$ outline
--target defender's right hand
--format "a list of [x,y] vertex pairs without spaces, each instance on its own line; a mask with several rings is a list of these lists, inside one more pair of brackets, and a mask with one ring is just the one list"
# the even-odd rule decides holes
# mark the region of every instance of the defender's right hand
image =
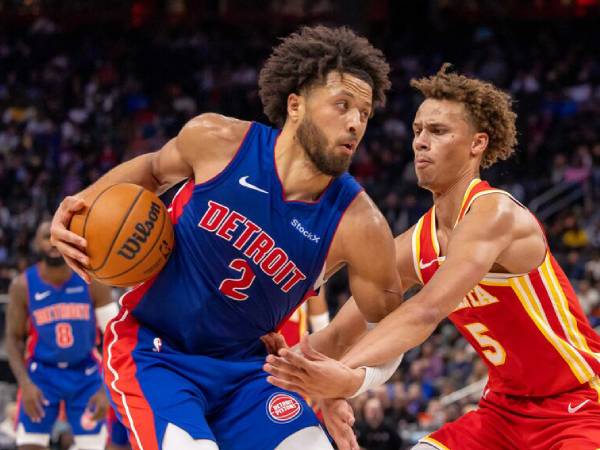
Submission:
[[24,410],[26,414],[30,417],[33,422],[39,423],[45,416],[44,406],[48,406],[49,402],[45,398],[41,390],[32,382],[29,382],[21,387],[21,397]]
[[54,215],[52,221],[50,233],[51,233],[50,241],[60,252],[69,266],[89,284],[92,281],[89,275],[83,268],[89,265],[89,259],[83,250],[87,247],[87,241],[83,238],[67,229],[73,215],[85,207],[85,203],[82,199],[72,196],[68,196],[62,201]]

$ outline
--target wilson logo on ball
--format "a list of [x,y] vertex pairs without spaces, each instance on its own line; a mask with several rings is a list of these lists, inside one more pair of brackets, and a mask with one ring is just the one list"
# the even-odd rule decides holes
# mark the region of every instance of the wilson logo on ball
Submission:
[[277,423],[287,423],[298,417],[302,411],[302,406],[298,400],[288,394],[282,393],[272,394],[267,403],[267,414],[271,420]]
[[161,208],[159,204],[152,202],[148,214],[148,220],[136,223],[135,227],[135,232],[127,239],[118,252],[119,255],[129,260],[134,259],[141,249],[141,245],[145,243],[155,227],[156,222],[158,221]]

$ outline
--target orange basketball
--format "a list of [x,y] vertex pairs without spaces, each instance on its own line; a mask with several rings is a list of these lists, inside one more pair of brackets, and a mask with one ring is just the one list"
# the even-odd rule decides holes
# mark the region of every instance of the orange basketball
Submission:
[[87,254],[90,260],[88,272],[92,277],[104,284],[123,287],[135,285],[148,279],[160,271],[167,261],[174,243],[173,228],[165,207],[161,200],[153,193],[135,184],[121,183],[108,187],[97,196],[86,209],[74,215],[70,224],[69,229],[87,240]]

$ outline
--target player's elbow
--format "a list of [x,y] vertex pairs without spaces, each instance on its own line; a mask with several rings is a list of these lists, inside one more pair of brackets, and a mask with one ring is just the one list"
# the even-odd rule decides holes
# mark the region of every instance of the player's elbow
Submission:
[[415,302],[413,310],[413,314],[414,320],[420,327],[427,328],[434,328],[445,318],[447,314],[441,308],[434,304],[430,304],[426,303],[416,304],[419,302]]
[[18,353],[19,343],[20,341],[13,333],[7,332],[5,336],[5,350],[9,356],[10,355],[16,353]]

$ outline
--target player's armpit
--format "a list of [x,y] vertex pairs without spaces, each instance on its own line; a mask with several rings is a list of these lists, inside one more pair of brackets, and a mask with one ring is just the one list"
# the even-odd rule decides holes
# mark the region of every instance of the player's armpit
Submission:
[[416,272],[413,260],[412,247],[412,238],[415,227],[414,225],[394,239],[396,258],[396,269],[400,277],[403,289],[403,293],[419,283],[420,285],[420,281]]

